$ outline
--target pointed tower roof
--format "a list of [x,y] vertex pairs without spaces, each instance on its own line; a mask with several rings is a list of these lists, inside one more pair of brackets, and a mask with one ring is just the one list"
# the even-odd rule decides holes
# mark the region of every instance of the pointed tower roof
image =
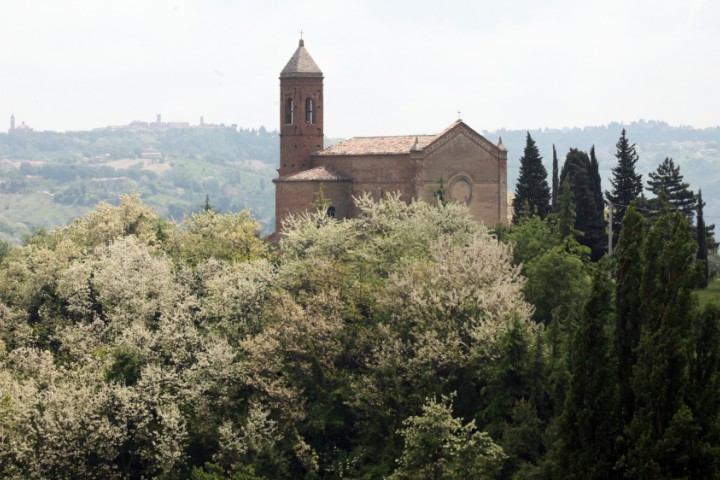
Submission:
[[297,49],[280,74],[280,78],[291,77],[321,77],[323,76],[322,72],[304,47],[304,40],[300,39],[298,48]]

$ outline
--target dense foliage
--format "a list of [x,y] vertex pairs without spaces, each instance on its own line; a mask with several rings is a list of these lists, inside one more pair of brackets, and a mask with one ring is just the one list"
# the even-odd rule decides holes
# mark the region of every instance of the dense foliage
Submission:
[[596,263],[586,242],[587,203],[597,206],[600,189],[594,150],[568,153],[556,210],[545,218],[528,214],[516,225],[490,230],[472,220],[464,204],[405,203],[393,195],[376,202],[367,197],[357,198],[358,218],[339,221],[319,212],[288,219],[278,247],[259,238],[260,224],[247,212],[221,214],[208,207],[177,222],[164,219],[134,196],[123,197],[118,205],[103,203],[65,228],[28,236],[22,246],[0,248],[0,477],[39,478],[342,479],[719,478],[720,469],[720,306],[697,307],[693,290],[701,275],[697,243],[686,218],[679,213],[644,217],[633,206],[626,212],[616,255]]
[[399,458],[397,478],[407,478],[413,468],[413,431],[454,403],[448,422],[446,454],[457,464],[447,466],[453,472],[498,472],[505,457],[500,446],[476,426],[481,418],[499,427],[510,412],[482,389],[497,390],[504,376],[493,369],[506,362],[503,344],[510,333],[530,340],[540,332],[530,319],[532,309],[522,298],[523,281],[506,245],[499,243],[458,204],[436,207],[390,199],[378,204],[362,198],[360,219],[340,223],[319,214],[291,220],[279,257],[256,235],[258,226],[248,215],[219,215],[211,210],[191,216],[182,225],[164,221],[135,198],[127,197],[116,207],[105,204],[67,228],[35,236],[5,254],[0,272],[0,380],[2,395],[0,471],[14,478],[126,478],[249,474],[265,478],[380,476],[392,473]]

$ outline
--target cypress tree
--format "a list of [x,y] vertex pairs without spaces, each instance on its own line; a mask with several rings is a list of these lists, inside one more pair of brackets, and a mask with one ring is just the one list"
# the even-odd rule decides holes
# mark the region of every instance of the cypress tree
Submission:
[[640,288],[642,276],[643,250],[645,231],[644,218],[632,207],[626,211],[623,221],[623,229],[616,252],[617,272],[615,303],[615,317],[614,342],[617,360],[619,391],[619,410],[622,423],[628,425],[633,416],[635,404],[633,391],[631,387],[632,383],[633,368],[636,362],[636,349],[639,342],[641,329],[641,305]]
[[592,295],[584,310],[581,322],[574,336],[571,349],[570,369],[571,377],[564,410],[560,417],[556,457],[557,477],[571,479],[606,479],[619,477],[614,468],[616,460],[615,442],[620,429],[612,407],[616,394],[616,378],[610,357],[610,343],[606,333],[611,316],[611,288],[606,269],[598,268],[594,275]]
[[651,192],[659,199],[668,203],[672,210],[680,211],[688,221],[692,220],[696,204],[695,196],[688,184],[683,181],[683,177],[680,173],[680,167],[674,165],[672,158],[666,157],[664,161],[658,166],[656,171],[649,173],[649,177],[647,190]]
[[627,138],[625,129],[623,129],[620,138],[616,144],[617,151],[615,155],[618,160],[617,166],[612,169],[613,177],[611,180],[612,190],[606,193],[607,198],[613,203],[615,213],[613,219],[613,244],[617,243],[622,226],[622,219],[631,202],[641,196],[643,187],[642,184],[642,176],[635,171],[635,165],[639,158],[637,153],[635,144],[630,144]]
[[649,231],[645,242],[642,277],[640,288],[640,315],[642,319],[640,338],[636,351],[637,358],[631,382],[635,403],[633,417],[627,429],[629,447],[625,460],[628,476],[641,479],[686,478],[698,453],[698,427],[687,401],[690,387],[689,368],[693,345],[693,306],[692,289],[696,281],[695,256],[696,245],[688,223],[680,213],[661,217]]
[[600,247],[593,259],[597,260],[601,257],[607,243],[606,238],[606,225],[604,208],[605,204],[602,191],[599,169],[599,164],[595,154],[595,148],[593,144],[590,151],[590,164],[589,168],[590,186],[593,197],[593,203],[590,210],[592,215],[592,223],[594,227],[591,233],[596,236],[592,240]]
[[488,383],[483,390],[487,400],[487,405],[478,415],[481,424],[488,433],[496,436],[501,434],[504,424],[510,420],[513,408],[518,400],[523,398],[527,399],[530,394],[530,383],[529,374],[531,370],[531,340],[519,319],[515,317],[508,329],[499,340],[499,358],[490,370]]
[[700,191],[697,198],[697,219],[696,232],[698,247],[697,258],[701,263],[701,277],[699,285],[702,289],[708,287],[709,273],[708,259],[707,236],[703,211],[704,203],[702,199],[702,192]]
[[211,204],[209,198],[209,194],[206,194],[206,198],[204,203],[203,206],[203,211],[206,212],[215,211],[213,206]]
[[578,233],[575,229],[576,215],[576,208],[570,184],[569,175],[563,181],[562,186],[562,190],[559,198],[558,227],[560,238],[564,240],[569,237],[576,239]]
[[717,478],[720,471],[720,456],[718,450],[720,443],[720,425],[718,421],[720,417],[720,308],[716,305],[711,304],[702,309],[696,317],[694,332],[694,347],[695,351],[690,365],[691,393],[689,404],[700,428],[700,443],[693,465],[693,471],[689,478]]
[[527,131],[526,144],[523,155],[520,159],[520,170],[513,201],[513,222],[517,224],[526,204],[531,214],[535,213],[541,218],[545,218],[549,212],[550,192],[547,182],[547,172],[542,163],[542,158],[534,141]]
[[605,223],[602,204],[598,204],[599,196],[599,174],[586,153],[572,147],[568,153],[562,170],[560,179],[561,183],[569,179],[576,207],[576,215],[575,229],[583,233],[579,243],[590,248],[591,252],[591,258],[596,261],[600,259],[605,253]]
[[601,178],[599,172],[599,164],[595,152],[595,147],[593,144],[589,152],[590,164],[589,172],[590,174],[590,185],[592,189],[596,204],[596,208],[599,206],[601,210],[604,202],[601,185]]
[[552,175],[552,211],[557,212],[558,210],[558,205],[557,201],[559,192],[559,171],[557,154],[556,149],[553,143],[553,152]]

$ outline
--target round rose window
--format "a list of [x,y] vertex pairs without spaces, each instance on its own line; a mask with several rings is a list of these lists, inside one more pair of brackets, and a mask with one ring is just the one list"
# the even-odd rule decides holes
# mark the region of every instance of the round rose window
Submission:
[[451,180],[449,187],[449,196],[452,201],[468,204],[472,196],[472,184],[469,179],[463,176],[459,176]]

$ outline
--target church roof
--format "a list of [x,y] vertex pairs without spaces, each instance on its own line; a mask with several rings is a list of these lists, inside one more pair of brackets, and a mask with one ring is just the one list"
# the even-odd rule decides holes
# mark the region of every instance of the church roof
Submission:
[[407,135],[403,136],[358,137],[356,137],[346,140],[316,153],[315,155],[323,156],[338,155],[369,155],[392,154],[407,154],[413,151],[421,150],[433,141],[438,135]]
[[287,77],[322,77],[322,72],[304,47],[304,40],[299,40],[299,46],[280,74],[280,78]]
[[276,179],[282,181],[312,181],[335,182],[350,181],[351,178],[343,174],[331,166],[321,166],[302,171]]

